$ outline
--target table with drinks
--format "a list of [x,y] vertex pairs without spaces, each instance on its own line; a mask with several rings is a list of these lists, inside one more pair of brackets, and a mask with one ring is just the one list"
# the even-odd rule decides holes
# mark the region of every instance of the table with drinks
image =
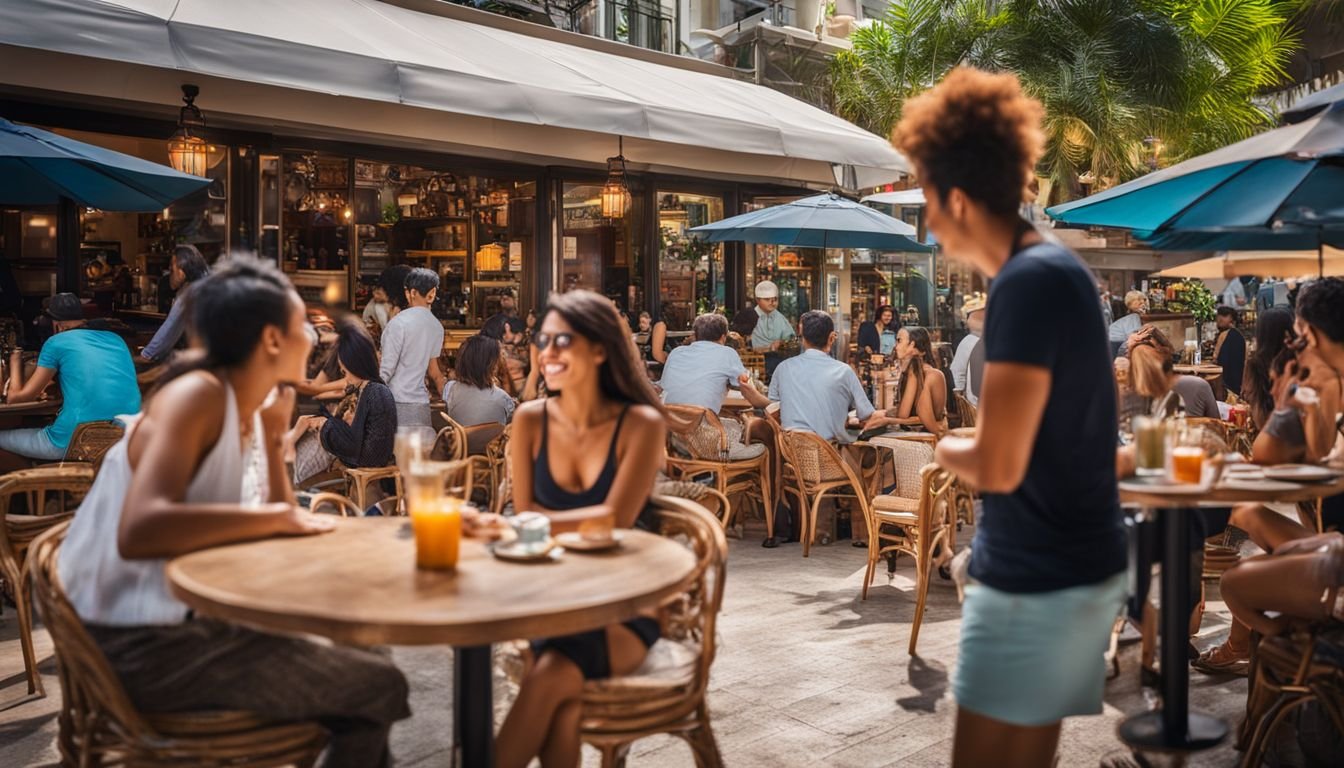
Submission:
[[1120,727],[1121,738],[1130,746],[1141,749],[1191,751],[1213,748],[1229,734],[1227,724],[1218,718],[1189,710],[1186,601],[1191,577],[1188,553],[1189,533],[1186,517],[1200,506],[1227,506],[1238,503],[1263,503],[1307,501],[1344,493],[1344,469],[1315,465],[1289,465],[1261,467],[1241,462],[1225,465],[1226,446],[1205,428],[1186,426],[1183,419],[1160,420],[1137,416],[1133,421],[1136,477],[1120,481],[1121,500],[1158,513],[1163,539],[1160,556],[1162,709],[1129,717]]
[[449,476],[454,463],[423,461],[419,438],[398,432],[398,454],[407,463],[404,478],[408,517],[337,518],[332,533],[247,542],[199,551],[173,559],[165,569],[174,595],[199,613],[266,631],[310,634],[353,645],[449,645],[454,647],[454,764],[493,765],[492,644],[503,641],[572,634],[611,625],[655,609],[685,588],[697,565],[693,552],[678,542],[639,530],[605,531],[608,547],[585,541],[592,554],[559,547],[549,534],[549,519],[537,513],[521,513],[499,542],[463,536],[463,516],[471,513]]

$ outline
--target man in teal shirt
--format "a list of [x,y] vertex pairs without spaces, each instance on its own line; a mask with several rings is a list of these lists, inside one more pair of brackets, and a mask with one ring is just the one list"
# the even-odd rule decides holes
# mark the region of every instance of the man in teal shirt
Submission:
[[14,456],[54,462],[63,459],[70,439],[78,425],[85,422],[110,420],[122,415],[139,413],[141,405],[140,391],[129,349],[121,337],[114,333],[88,326],[80,299],[72,293],[61,293],[51,298],[47,312],[57,332],[43,345],[33,377],[24,383],[21,350],[16,348],[11,354],[8,404],[35,401],[55,377],[59,382],[62,398],[62,407],[54,423],[48,427],[0,431],[0,453],[0,464],[9,469],[21,464]]

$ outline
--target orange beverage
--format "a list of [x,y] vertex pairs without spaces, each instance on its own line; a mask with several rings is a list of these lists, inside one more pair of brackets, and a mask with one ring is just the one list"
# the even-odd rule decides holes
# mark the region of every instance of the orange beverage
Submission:
[[1202,477],[1202,465],[1204,457],[1204,451],[1198,446],[1177,446],[1172,449],[1172,480],[1179,483],[1200,484]]
[[462,519],[459,499],[439,498],[432,504],[415,504],[409,509],[416,545],[416,565],[422,569],[455,569],[458,560],[462,530]]

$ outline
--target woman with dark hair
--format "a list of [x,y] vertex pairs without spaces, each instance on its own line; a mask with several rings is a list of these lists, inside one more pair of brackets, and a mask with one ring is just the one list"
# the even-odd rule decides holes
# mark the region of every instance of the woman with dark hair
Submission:
[[858,336],[858,347],[865,355],[880,354],[885,356],[893,354],[897,341],[897,327],[894,308],[889,305],[881,305],[876,311],[873,320],[863,322],[859,327]]
[[197,615],[171,594],[164,570],[168,560],[202,549],[275,536],[312,535],[331,530],[331,522],[298,508],[281,457],[283,438],[295,405],[290,383],[302,378],[311,343],[304,330],[304,304],[282,273],[265,263],[234,259],[193,288],[190,320],[195,348],[177,357],[162,377],[144,412],[133,420],[122,439],[111,448],[62,545],[58,570],[71,602],[137,709],[162,713],[215,710],[243,710],[268,721],[321,720],[332,734],[324,766],[380,766],[388,764],[387,736],[392,723],[409,715],[406,680],[387,657],[368,651],[269,634]]
[[1272,389],[1272,379],[1275,369],[1282,372],[1287,342],[1297,337],[1293,328],[1295,319],[1292,310],[1284,307],[1273,307],[1260,312],[1257,319],[1254,352],[1247,358],[1242,386],[1242,399],[1251,407],[1251,415],[1256,425],[1261,429],[1267,424],[1274,409],[1274,395]]
[[[586,535],[609,536],[611,529],[639,526],[658,470],[664,464],[666,431],[663,408],[645,373],[620,314],[607,298],[592,292],[579,290],[553,296],[533,341],[550,398],[522,405],[515,415],[511,448],[515,509],[541,511],[551,517],[552,530],[579,530]],[[535,641],[534,657],[497,739],[497,764],[502,768],[522,768],[538,755],[545,766],[579,764],[579,722],[584,681],[631,673],[640,665],[660,632],[657,618],[648,616],[581,634]]]
[[905,103],[896,135],[896,146],[911,160],[926,198],[926,224],[948,257],[972,266],[992,281],[983,340],[985,363],[975,437],[942,438],[935,449],[936,462],[982,492],[983,508],[972,546],[958,658],[953,687],[958,706],[952,757],[953,768],[994,765],[1004,768],[1049,765],[1054,761],[1063,718],[1102,712],[1105,650],[1125,595],[1126,543],[1116,480],[1117,413],[1109,347],[1092,274],[1077,255],[1043,237],[1019,212],[1045,142],[1042,104],[1024,93],[1016,76],[958,67],[933,88]]
[[933,349],[930,335],[924,327],[901,327],[897,333],[894,351],[901,365],[901,372],[896,391],[900,393],[897,407],[886,411],[891,423],[907,426],[917,426],[935,435],[941,435],[947,431],[948,375],[941,368],[940,358]]
[[294,479],[298,483],[329,470],[336,459],[348,468],[373,468],[387,466],[392,460],[397,421],[396,406],[391,392],[381,378],[377,353],[369,330],[354,316],[347,316],[338,321],[335,353],[345,385],[343,395],[334,412],[327,410],[325,403],[319,403],[320,415],[301,417],[289,433],[290,458],[294,464]]
[[196,247],[189,244],[178,244],[175,249],[170,262],[169,283],[177,295],[165,321],[139,355],[144,361],[159,362],[166,358],[182,338],[186,328],[184,313],[187,294],[191,285],[208,275],[209,268],[205,258]]
[[500,370],[501,346],[496,339],[479,334],[467,339],[458,351],[455,370],[456,378],[447,382],[443,390],[444,412],[462,426],[472,426],[491,423],[508,424],[517,403],[496,383],[496,373]]
[[669,352],[667,348],[667,326],[660,313],[656,317],[645,310],[638,315],[638,329],[635,335],[640,356],[651,370],[660,371],[667,358]]

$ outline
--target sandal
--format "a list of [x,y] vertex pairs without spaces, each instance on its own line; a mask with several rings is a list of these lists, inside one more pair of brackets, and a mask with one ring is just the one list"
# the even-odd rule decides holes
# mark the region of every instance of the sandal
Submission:
[[1234,651],[1229,650],[1225,643],[1208,649],[1201,653],[1198,658],[1192,662],[1192,667],[1206,674],[1217,675],[1233,675],[1243,677],[1248,675],[1249,659],[1236,656]]

